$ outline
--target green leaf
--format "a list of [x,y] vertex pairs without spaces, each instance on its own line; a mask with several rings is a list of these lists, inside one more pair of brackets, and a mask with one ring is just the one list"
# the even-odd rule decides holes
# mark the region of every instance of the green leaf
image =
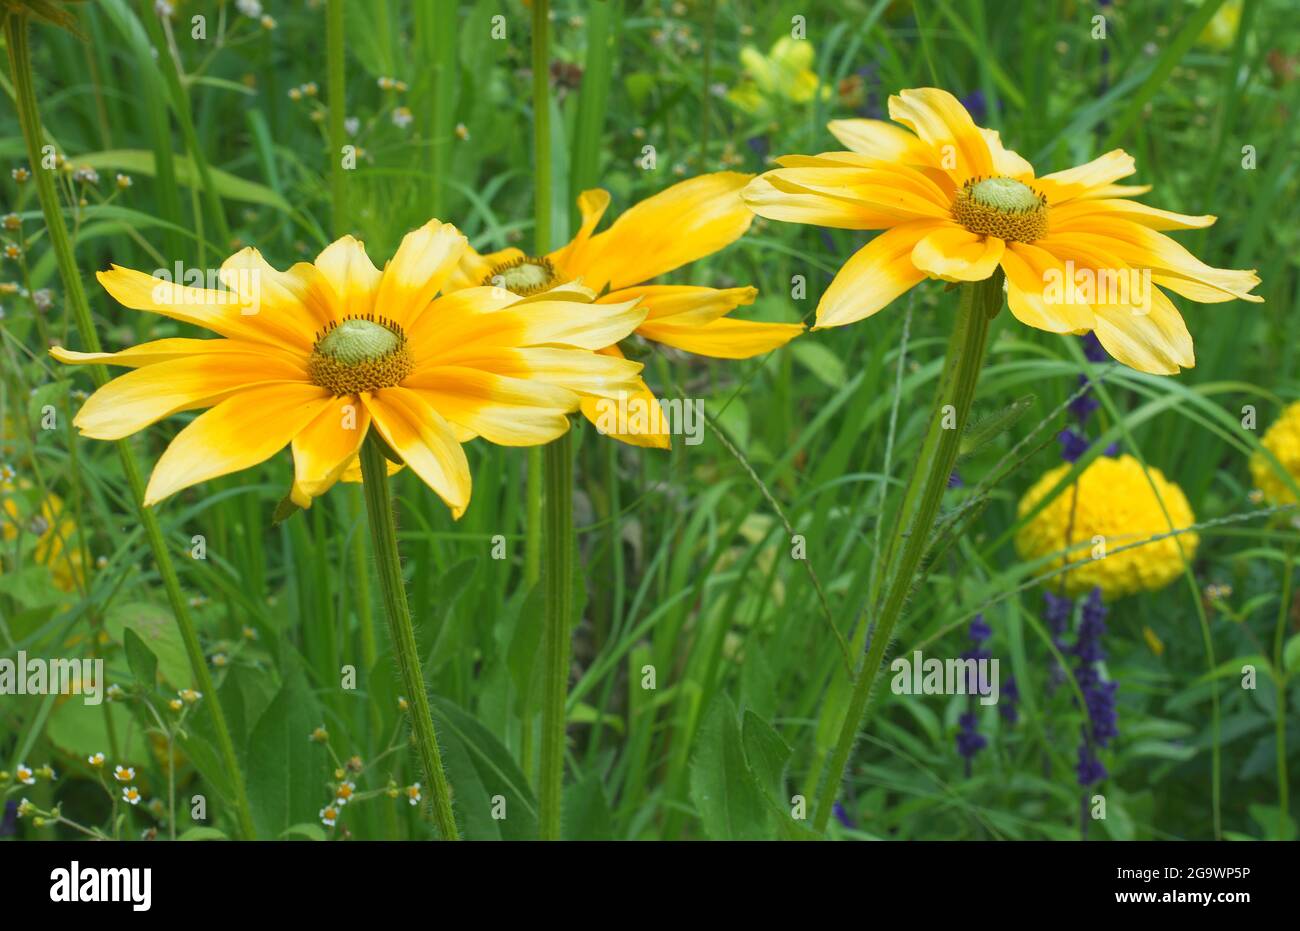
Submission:
[[222,830],[208,826],[196,826],[187,830],[176,838],[180,841],[225,841],[230,839]]
[[790,346],[794,358],[804,366],[819,381],[835,391],[841,388],[847,383],[847,375],[844,363],[833,351],[823,344],[807,339],[797,339]]
[[[452,702],[431,695],[430,703],[439,742],[445,746],[444,761],[450,782],[456,789],[455,803],[458,821],[467,839],[535,839],[537,835],[537,803],[525,778],[509,752],[487,728]],[[506,817],[502,819],[492,818],[493,799],[504,796]]]
[[114,641],[124,644],[125,630],[132,629],[157,660],[158,668],[166,682],[178,690],[192,686],[191,670],[181,636],[169,611],[161,606],[145,602],[129,602],[116,605],[109,610],[105,619],[105,630]]
[[729,696],[719,695],[712,703],[702,725],[690,773],[691,796],[699,813],[707,836],[719,840],[757,840],[771,837],[769,811],[758,782],[746,761],[736,709]]
[[[292,207],[282,196],[264,185],[243,179],[213,167],[210,171],[213,185],[220,196],[233,200],[264,205],[288,213],[292,213]],[[91,153],[77,157],[77,163],[99,170],[124,172],[153,177],[156,172],[154,153],[146,150],[122,149]],[[202,181],[189,156],[173,155],[177,183],[196,189],[202,188]]]
[[583,779],[568,786],[565,790],[562,813],[563,825],[562,836],[569,840],[609,840],[614,838],[612,816],[606,795],[598,772],[589,772]]
[[321,712],[301,673],[296,670],[289,674],[278,694],[256,725],[250,738],[247,761],[247,789],[258,834],[262,837],[280,837],[290,826],[313,821],[327,796],[326,781],[329,765],[322,748],[308,739],[312,730],[321,723]]
[[150,690],[156,688],[158,661],[154,654],[135,631],[129,627],[124,630],[124,643],[128,664],[138,684]]
[[322,825],[311,822],[306,822],[290,826],[281,833],[280,838],[284,839],[297,836],[314,841],[325,841],[327,837]]

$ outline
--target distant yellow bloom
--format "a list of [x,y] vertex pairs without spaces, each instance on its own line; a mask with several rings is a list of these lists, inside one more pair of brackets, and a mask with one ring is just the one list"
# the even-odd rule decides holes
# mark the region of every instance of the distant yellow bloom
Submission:
[[820,87],[816,73],[812,69],[815,51],[811,41],[784,36],[778,40],[766,56],[753,46],[745,46],[740,53],[740,60],[747,79],[728,91],[727,98],[743,111],[764,118],[774,116],[782,103],[805,104],[819,95],[824,99],[830,98],[830,87]]
[[121,267],[97,276],[121,304],[213,330],[222,339],[164,339],[113,353],[85,353],[56,348],[51,354],[66,363],[111,363],[136,369],[94,392],[73,421],[83,434],[98,439],[122,439],[175,412],[210,407],[177,434],[154,469],[144,500],[148,506],[197,483],[256,465],[291,444],[295,467],[291,498],[303,508],[345,475],[372,425],[387,444],[460,516],[470,501],[471,476],[461,444],[477,436],[502,445],[546,444],[569,428],[566,413],[578,409],[579,393],[617,395],[636,388],[640,364],[592,353],[628,335],[646,316],[632,297],[591,305],[592,292],[575,289],[525,300],[501,289],[475,288],[439,296],[468,244],[456,227],[433,221],[407,235],[383,272],[373,266],[361,243],[348,235],[327,247],[314,261],[277,272],[253,248],[241,250],[222,265],[223,290],[183,287]]
[[[1285,408],[1279,418],[1270,426],[1261,439],[1261,445],[1273,455],[1295,482],[1300,483],[1300,402],[1294,402]],[[1274,466],[1260,452],[1255,452],[1250,459],[1250,467],[1255,487],[1260,490],[1269,503],[1277,505],[1295,503],[1296,497],[1274,470]]]
[[55,587],[67,594],[76,589],[84,574],[84,566],[81,549],[75,542],[77,527],[75,522],[63,513],[63,504],[60,497],[51,493],[41,502],[39,514],[25,514],[14,494],[6,494],[3,499],[3,514],[0,518],[0,535],[6,541],[14,540],[21,532],[36,535],[36,543],[31,554],[33,561],[49,568]]
[[1213,15],[1197,38],[1197,44],[1220,50],[1229,49],[1235,41],[1242,13],[1242,0],[1226,0]]
[[[611,201],[606,190],[587,190],[577,200],[583,223],[572,241],[538,259],[512,247],[485,256],[468,249],[448,288],[495,285],[524,296],[577,282],[598,292],[597,306],[639,300],[648,314],[635,331],[643,338],[699,355],[730,359],[749,358],[782,346],[802,331],[802,325],[733,320],[727,316],[737,307],[753,303],[758,291],[753,287],[720,288],[645,284],[656,278],[722,249],[742,236],[753,220],[738,194],[752,176],[721,171],[680,182],[626,210],[606,231],[592,235]],[[644,433],[610,434],[633,445],[665,448],[670,444],[661,418]],[[640,379],[627,400],[659,412],[658,402]],[[582,412],[596,423],[598,399],[592,391],[582,402]],[[622,358],[616,339],[599,348],[604,355]]]
[[[1036,560],[1072,548],[1066,557],[1058,556],[1041,569],[1042,573],[1059,568],[1067,562],[1088,561],[1064,575],[1065,593],[1074,597],[1098,587],[1107,601],[1143,590],[1159,590],[1184,572],[1179,544],[1189,560],[1195,555],[1200,538],[1191,531],[1115,553],[1115,549],[1194,524],[1196,519],[1181,489],[1152,466],[1147,473],[1135,458],[1127,454],[1117,458],[1099,457],[1084,470],[1074,485],[1067,487],[1019,530],[1015,545],[1022,558]],[[1017,511],[1022,517],[1030,512],[1072,467],[1064,463],[1046,473],[1024,494]]]
[[1217,218],[1176,214],[1125,199],[1150,189],[1114,184],[1135,171],[1134,159],[1118,148],[1080,167],[1038,177],[1029,162],[1002,145],[998,132],[977,127],[960,102],[946,91],[921,87],[889,98],[889,115],[912,131],[878,120],[846,120],[829,123],[829,130],[852,151],[782,157],[779,168],[759,176],[744,190],[744,199],[757,214],[771,219],[849,229],[884,230],[845,263],[819,301],[817,327],[841,326],[869,317],[927,277],[951,281],[979,281],[991,277],[999,267],[1005,272],[1009,310],[1025,325],[1053,332],[1082,334],[1092,330],[1113,358],[1145,373],[1173,374],[1194,364],[1193,341],[1178,310],[1161,287],[1198,302],[1263,301],[1249,292],[1260,282],[1254,271],[1213,269],[1159,231],[1207,227]]

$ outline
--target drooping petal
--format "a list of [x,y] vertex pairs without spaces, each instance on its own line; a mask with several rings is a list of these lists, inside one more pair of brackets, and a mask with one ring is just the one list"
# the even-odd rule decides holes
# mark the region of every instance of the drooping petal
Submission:
[[[656,397],[643,380],[638,377],[636,387],[613,398],[582,398],[581,413],[603,434],[630,445],[646,448],[667,449],[671,447],[670,426]],[[617,347],[611,347],[617,353]]]
[[590,238],[579,266],[567,268],[568,273],[581,276],[585,284],[599,291],[607,287],[614,290],[645,282],[724,248],[743,235],[754,218],[740,197],[740,192],[753,176],[734,172],[717,172],[685,180],[629,208],[609,229]]
[[990,277],[998,266],[1006,243],[998,237],[973,233],[957,225],[951,224],[937,227],[929,232],[918,241],[910,256],[915,266],[929,275],[949,281],[979,281]]
[[791,190],[789,185],[775,186],[766,174],[752,180],[743,191],[744,202],[756,215],[772,220],[842,229],[857,229],[886,228],[895,224],[895,217],[883,214],[867,214],[860,204],[845,199],[829,197],[821,193],[802,189]]
[[377,312],[405,327],[413,325],[458,267],[461,256],[467,246],[467,240],[455,226],[431,220],[423,226],[406,234],[393,258],[383,270],[374,307]]
[[387,443],[420,478],[441,497],[451,510],[454,518],[459,519],[471,499],[471,475],[464,452],[447,421],[419,394],[399,386],[362,395],[362,400],[369,410],[375,427]]
[[912,250],[921,238],[940,225],[942,221],[917,221],[894,227],[880,234],[851,257],[841,268],[819,302],[815,328],[839,326],[855,322],[872,315],[926,277],[925,273],[916,267],[911,258]]
[[958,186],[974,176],[986,177],[994,174],[993,162],[986,139],[958,99],[948,92],[937,88],[903,89],[900,94],[889,98],[888,105],[890,118],[906,125],[935,153],[939,167],[945,170]]
[[1217,221],[1217,217],[1212,215],[1186,215],[1164,210],[1129,200],[1100,198],[1096,199],[1078,199],[1052,209],[1051,222],[1053,232],[1087,231],[1104,233],[1109,219],[1125,219],[1154,230],[1182,230],[1208,227]]
[[172,359],[142,366],[124,374],[103,385],[88,398],[72,422],[84,435],[96,439],[115,440],[128,436],[173,413],[211,406],[234,394],[262,386],[282,385],[288,389],[309,383],[307,371],[300,362],[259,353],[220,352]]
[[[288,445],[296,434],[311,422],[331,400],[327,390],[304,383],[261,386],[238,392],[199,416],[177,434],[159,460],[151,476],[145,496],[145,506],[151,506],[181,490],[201,482],[257,465]],[[156,366],[139,372],[158,371]]]
[[321,410],[317,416],[293,438],[294,479],[290,497],[299,507],[308,508],[314,498],[323,494],[339,480],[357,455],[370,424],[369,411],[356,396],[336,397]]
[[1192,338],[1179,311],[1158,288],[1151,288],[1150,312],[1141,313],[1136,308],[1104,304],[1095,308],[1096,320],[1094,331],[1101,344],[1112,357],[1124,364],[1143,372],[1166,375],[1176,374],[1183,368],[1193,367],[1195,363]]
[[864,218],[885,217],[889,226],[915,219],[948,217],[951,212],[951,199],[939,186],[918,171],[896,167],[884,168],[858,168],[851,166],[774,169],[763,176],[775,187],[788,193],[810,193],[850,202],[859,207]]

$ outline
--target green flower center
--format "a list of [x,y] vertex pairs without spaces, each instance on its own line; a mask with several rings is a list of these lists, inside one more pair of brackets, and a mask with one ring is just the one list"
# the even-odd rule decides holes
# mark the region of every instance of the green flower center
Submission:
[[1046,235],[1048,207],[1046,197],[1022,182],[1008,177],[970,178],[957,194],[952,207],[953,218],[971,232],[1019,242],[1032,242]]
[[523,256],[495,266],[481,283],[486,286],[500,287],[520,296],[529,296],[547,290],[559,282],[559,277],[551,261],[544,257]]
[[397,385],[410,373],[413,363],[404,333],[397,323],[381,316],[367,315],[363,317],[351,317],[330,326],[318,336],[308,363],[309,374],[314,383],[329,390],[336,396],[345,396]]

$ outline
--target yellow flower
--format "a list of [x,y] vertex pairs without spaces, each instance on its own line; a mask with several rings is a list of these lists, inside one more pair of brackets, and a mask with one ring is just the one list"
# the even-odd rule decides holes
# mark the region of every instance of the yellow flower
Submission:
[[[37,563],[46,566],[50,571],[55,587],[66,593],[73,592],[82,578],[84,565],[81,550],[74,541],[77,528],[74,520],[63,515],[62,499],[51,493],[41,503],[40,516],[28,522],[27,531],[39,530],[32,557]],[[14,497],[7,495],[3,500],[4,517],[0,517],[0,535],[8,542],[16,538],[24,520],[22,512]]]
[[223,263],[221,279],[229,290],[183,287],[121,267],[98,275],[112,296],[127,307],[156,313],[215,331],[223,339],[164,339],[113,353],[51,352],[66,363],[108,362],[136,369],[94,392],[73,421],[85,436],[119,440],[175,412],[210,407],[177,434],[153,470],[144,500],[148,506],[197,483],[256,465],[291,443],[295,467],[291,498],[305,508],[346,473],[371,427],[460,516],[470,501],[471,475],[461,444],[477,436],[501,445],[546,444],[569,428],[566,413],[578,409],[578,392],[615,395],[635,388],[640,364],[592,353],[629,334],[646,316],[631,297],[589,306],[592,294],[581,289],[524,300],[500,289],[476,288],[438,296],[468,245],[456,227],[433,221],[407,235],[383,272],[374,267],[360,242],[347,235],[326,248],[315,260],[278,272],[254,249],[244,249]]
[[[1099,457],[1084,470],[1074,485],[1068,486],[1018,532],[1015,545],[1022,558],[1037,560],[1071,548],[1067,556],[1058,556],[1040,569],[1043,573],[1091,557],[1089,561],[1063,575],[1066,594],[1076,596],[1098,587],[1107,601],[1143,590],[1159,590],[1183,572],[1179,544],[1189,560],[1194,556],[1200,538],[1191,531],[1119,552],[1115,549],[1193,525],[1196,519],[1181,489],[1153,467],[1146,472],[1133,456],[1124,455],[1117,458]],[[1064,463],[1046,473],[1026,492],[1019,504],[1019,516],[1027,515],[1072,467]]]
[[1112,357],[1140,371],[1170,375],[1194,364],[1192,339],[1178,311],[1161,287],[1200,303],[1263,299],[1248,292],[1260,282],[1254,271],[1212,269],[1160,231],[1206,227],[1217,218],[1176,214],[1125,199],[1150,189],[1114,184],[1135,171],[1134,159],[1118,148],[1080,167],[1037,177],[1030,163],[1002,145],[997,132],[977,127],[964,107],[947,91],[921,87],[889,98],[890,116],[913,132],[876,120],[846,120],[829,123],[830,131],[852,151],[778,158],[781,167],[757,177],[742,194],[754,212],[771,219],[850,229],[885,230],[847,261],[819,301],[817,327],[840,326],[869,317],[928,276],[954,282],[989,279],[999,266],[1005,271],[1009,309],[1023,324],[1053,332],[1082,334],[1092,330]]
[[[608,192],[597,189],[584,192],[577,200],[583,223],[573,240],[543,257],[532,257],[513,247],[483,256],[468,248],[449,288],[489,285],[530,296],[558,286],[560,290],[580,284],[600,294],[593,309],[638,300],[648,315],[635,331],[644,338],[699,355],[732,359],[748,358],[780,347],[802,331],[803,325],[753,322],[727,318],[736,307],[752,304],[758,292],[753,286],[722,289],[694,286],[652,285],[645,283],[724,248],[742,236],[754,219],[738,195],[751,176],[721,171],[681,182],[629,208],[604,232],[592,235],[611,201]],[[643,405],[654,418],[645,432],[610,435],[634,445],[668,448],[669,440],[658,402],[640,378],[627,395],[628,406]],[[599,392],[585,391],[581,411],[595,423],[598,417]],[[615,339],[598,347],[605,356],[623,358]]]
[[[769,54],[765,55],[750,45],[741,49],[740,60],[748,79],[727,92],[727,98],[745,112],[764,118],[774,116],[774,105],[784,101],[799,104],[807,103],[819,94],[819,81],[811,67],[814,59],[814,49],[811,42],[784,36],[774,44]],[[827,99],[830,95],[830,87],[820,87],[820,97]]]
[[[1279,418],[1270,426],[1261,439],[1261,445],[1276,458],[1293,480],[1300,482],[1300,402],[1294,402],[1285,408]],[[1265,500],[1276,505],[1295,503],[1296,497],[1274,470],[1273,464],[1257,451],[1251,455],[1250,468],[1255,487],[1261,491]]]
[[1236,37],[1242,13],[1242,0],[1226,0],[1214,14],[1198,36],[1196,44],[1224,51],[1232,46]]

